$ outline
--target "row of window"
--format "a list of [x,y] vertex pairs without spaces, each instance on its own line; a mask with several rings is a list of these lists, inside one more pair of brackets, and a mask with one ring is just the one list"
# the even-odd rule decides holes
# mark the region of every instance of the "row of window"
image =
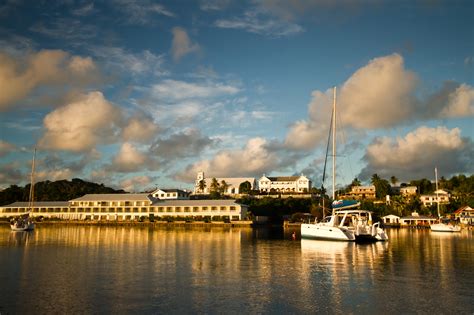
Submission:
[[[37,208],[33,209],[33,212],[68,212],[72,213],[81,212],[104,212],[102,213],[111,212],[140,212],[144,213],[153,212],[192,212],[215,211],[236,211],[236,206],[231,206],[227,207],[223,206],[218,207],[214,206],[209,207],[207,206],[198,207],[148,207],[136,208],[138,207],[130,208],[96,208],[84,208],[80,207],[76,208]],[[27,208],[4,208],[3,211],[4,213],[27,212]]]
[[146,206],[150,204],[150,202],[146,201],[138,201],[134,202],[128,201],[113,201],[109,202],[105,201],[74,201],[76,202],[71,202],[71,205],[77,207],[77,206],[90,207],[99,206],[103,207],[107,207],[112,206],[112,207],[121,206],[129,207],[130,206]]

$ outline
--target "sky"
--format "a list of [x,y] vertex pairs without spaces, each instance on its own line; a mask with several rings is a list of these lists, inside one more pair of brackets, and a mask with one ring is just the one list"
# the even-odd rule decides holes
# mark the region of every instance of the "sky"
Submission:
[[385,179],[395,176],[401,183],[423,178],[433,179],[436,166],[440,177],[474,173],[474,18],[474,2],[467,0],[385,0],[273,0],[251,1],[215,0],[177,1],[127,0],[94,1],[84,0],[40,1],[0,0],[0,188],[29,183],[33,150],[37,148],[35,177],[37,181],[79,178],[132,192],[146,191],[157,187],[192,189],[197,172],[204,170],[206,177],[246,177],[306,175],[317,188],[321,185],[335,86],[337,106],[337,154],[336,181],[339,188],[356,178],[367,184],[374,173]]

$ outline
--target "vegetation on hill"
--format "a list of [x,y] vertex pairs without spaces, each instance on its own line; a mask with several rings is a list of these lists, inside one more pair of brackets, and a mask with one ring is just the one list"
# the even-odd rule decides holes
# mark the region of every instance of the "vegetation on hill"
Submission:
[[[66,180],[61,180],[52,182],[48,181],[39,182],[35,184],[35,201],[66,201],[80,197],[86,194],[99,193],[124,193],[125,191],[121,190],[117,190],[104,186],[105,185],[85,181],[75,178],[70,181]],[[0,205],[3,206],[18,201],[28,201],[30,188],[30,184],[25,185],[27,186],[21,187],[14,185],[0,192]]]

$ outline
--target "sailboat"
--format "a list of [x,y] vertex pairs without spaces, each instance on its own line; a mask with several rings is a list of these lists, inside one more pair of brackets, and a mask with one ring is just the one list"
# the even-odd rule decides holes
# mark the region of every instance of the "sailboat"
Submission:
[[437,211],[439,222],[434,224],[431,224],[430,227],[431,231],[438,232],[459,232],[461,231],[461,227],[459,225],[455,225],[443,223],[441,218],[439,202],[438,181],[437,172],[437,168],[435,168],[435,175],[436,191],[437,207]]
[[[301,237],[308,239],[320,239],[338,241],[357,241],[361,242],[384,241],[389,239],[385,232],[380,226],[380,223],[372,224],[372,212],[365,210],[353,209],[361,205],[358,201],[337,200],[335,195],[336,141],[336,87],[334,87],[333,98],[333,105],[331,121],[331,130],[328,139],[328,150],[330,141],[329,140],[332,132],[332,197],[333,201],[332,208],[332,213],[329,217],[324,217],[322,222],[315,221],[311,223],[305,223],[301,224]],[[324,184],[325,173],[324,168],[323,177]]]
[[30,177],[30,187],[28,207],[28,211],[27,213],[16,218],[12,220],[10,226],[12,231],[30,231],[34,229],[35,225],[34,221],[30,216],[30,212],[34,211],[33,210],[34,204],[34,178],[35,166],[36,148],[34,151],[32,165],[32,169]]

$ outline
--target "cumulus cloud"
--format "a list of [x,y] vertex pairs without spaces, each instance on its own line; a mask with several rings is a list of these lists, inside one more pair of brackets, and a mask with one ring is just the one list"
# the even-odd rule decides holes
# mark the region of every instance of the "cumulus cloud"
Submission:
[[125,142],[127,143],[123,143],[117,156],[113,159],[113,163],[111,168],[115,171],[120,172],[133,172],[145,169],[148,165],[148,160],[147,155],[143,152],[139,151],[135,146],[130,143]]
[[197,156],[206,149],[213,145],[215,141],[204,135],[202,135],[200,131],[196,129],[188,129],[180,133],[174,134],[165,139],[159,139],[154,143],[152,145],[149,152],[165,163],[176,159]]
[[159,130],[159,126],[155,124],[151,118],[143,116],[136,116],[130,118],[122,131],[122,136],[125,141],[131,141],[145,143],[151,140],[156,134]]
[[199,45],[192,42],[187,33],[185,29],[178,27],[172,29],[173,38],[171,51],[174,61],[179,61],[181,58],[190,53],[199,51]]
[[409,133],[403,138],[392,139],[387,137],[376,138],[368,147],[364,159],[367,165],[361,172],[358,177],[363,180],[367,180],[372,174],[377,173],[380,177],[388,178],[394,175],[400,179],[407,181],[413,179],[426,177],[428,178],[432,177],[434,167],[438,167],[444,174],[449,175],[466,172],[471,173],[474,169],[474,165],[472,159],[474,155],[474,145],[471,139],[461,137],[461,132],[459,128],[448,129],[444,127],[431,128],[427,127],[421,127]]
[[152,184],[154,179],[152,177],[144,175],[141,175],[125,179],[120,182],[120,187],[124,190],[130,192],[140,192],[144,191],[144,187],[150,186]]
[[216,177],[247,176],[255,176],[275,169],[281,165],[281,157],[277,152],[271,149],[267,140],[257,137],[249,140],[243,149],[231,150],[223,150],[218,152],[212,159],[199,161],[187,167],[185,171],[177,175],[178,179],[189,181],[195,178],[195,174],[201,170]]
[[116,107],[105,99],[101,92],[90,92],[74,102],[70,103],[58,108],[47,115],[44,119],[44,123],[45,133],[39,142],[40,147],[48,149],[72,151],[76,152],[93,150],[97,144],[110,142],[116,138],[117,130],[121,120],[121,111]]
[[[337,123],[345,128],[355,130],[372,130],[390,128],[411,123],[417,120],[428,120],[432,119],[474,116],[474,90],[470,85],[447,82],[441,89],[425,99],[420,100],[415,96],[419,80],[415,74],[405,68],[403,58],[397,53],[392,55],[376,58],[353,73],[350,78],[337,89]],[[312,92],[312,99],[308,107],[308,119],[295,122],[291,125],[285,141],[287,146],[294,149],[307,150],[311,149],[325,140],[328,132],[333,100],[333,88],[324,92],[316,90]]]
[[459,117],[474,116],[474,88],[466,84],[462,84],[453,91],[448,97],[447,107],[443,108],[440,115],[444,118],[452,118]]
[[2,86],[2,93],[0,93],[0,110],[6,110],[13,106],[16,102],[26,97],[35,89],[44,86],[50,86],[54,87],[70,85],[82,85],[97,82],[99,77],[97,69],[93,60],[89,57],[71,56],[67,53],[61,50],[43,50],[26,56],[11,56],[6,54],[0,53],[0,86]]

